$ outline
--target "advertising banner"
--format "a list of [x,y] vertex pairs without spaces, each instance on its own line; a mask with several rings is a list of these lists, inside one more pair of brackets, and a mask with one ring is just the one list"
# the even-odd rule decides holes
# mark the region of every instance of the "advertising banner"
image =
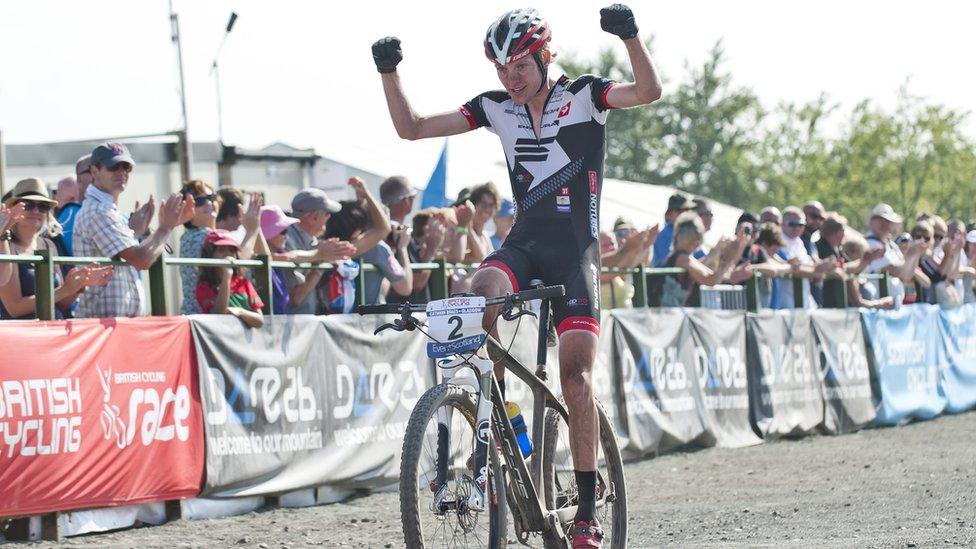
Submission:
[[767,439],[811,433],[823,422],[823,398],[820,383],[819,368],[815,366],[817,358],[809,315],[804,309],[773,311],[769,310],[747,315],[747,361],[752,423],[758,434]]
[[811,323],[817,339],[821,383],[824,397],[824,422],[822,428],[825,433],[836,434],[856,431],[872,422],[876,415],[872,394],[870,371],[866,354],[864,337],[858,309],[818,309],[810,312]]
[[976,404],[976,304],[966,304],[958,308],[940,310],[939,315],[939,325],[942,337],[943,351],[943,359],[939,369],[939,383],[946,400],[946,412],[959,413],[973,408]]
[[877,378],[880,399],[876,423],[882,425],[895,425],[913,418],[930,419],[941,413],[945,406],[945,399],[939,389],[939,365],[944,345],[939,340],[941,335],[938,324],[938,306],[926,304],[914,304],[890,311],[868,310],[861,312]]
[[0,322],[0,468],[0,516],[8,516],[179,499],[198,495],[203,474],[204,449],[200,403],[188,320],[182,317],[180,318],[97,319],[50,322]]
[[746,347],[746,332],[745,313],[741,311],[726,311],[702,309],[685,309],[694,341],[693,356],[693,365],[698,396],[701,403],[699,409],[706,432],[699,444],[727,447],[740,447],[761,443],[760,439],[751,428],[748,380],[745,357]]
[[697,374],[694,365],[694,343],[685,313],[679,308],[624,309],[611,311],[614,361],[616,365],[622,412],[618,419],[618,434],[625,457],[638,457],[688,444],[702,436],[705,430],[698,408]]
[[263,329],[247,329],[234,317],[198,315],[191,320],[199,361],[207,444],[207,473],[204,496],[214,497],[265,495],[324,485],[354,488],[363,485],[378,486],[398,478],[400,446],[411,408],[433,381],[430,363],[424,352],[424,339],[415,333],[384,332],[380,337],[371,335],[379,320],[348,315],[321,317],[299,315],[268,318]]

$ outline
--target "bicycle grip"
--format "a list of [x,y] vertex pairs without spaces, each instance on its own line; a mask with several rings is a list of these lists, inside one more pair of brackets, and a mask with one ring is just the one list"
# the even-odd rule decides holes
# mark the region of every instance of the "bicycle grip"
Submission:
[[540,299],[548,299],[556,297],[560,297],[565,295],[565,287],[562,285],[556,285],[535,289],[525,290],[518,293],[519,299],[524,302]]
[[371,304],[367,305],[359,305],[356,312],[360,315],[387,314],[395,314],[399,312],[398,308],[400,304]]

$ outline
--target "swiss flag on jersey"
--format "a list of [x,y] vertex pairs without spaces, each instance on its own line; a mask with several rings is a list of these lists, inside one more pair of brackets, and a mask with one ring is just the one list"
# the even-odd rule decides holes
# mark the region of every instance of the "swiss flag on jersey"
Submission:
[[558,114],[557,118],[560,118],[568,115],[570,111],[571,107],[571,101],[565,104],[560,110]]

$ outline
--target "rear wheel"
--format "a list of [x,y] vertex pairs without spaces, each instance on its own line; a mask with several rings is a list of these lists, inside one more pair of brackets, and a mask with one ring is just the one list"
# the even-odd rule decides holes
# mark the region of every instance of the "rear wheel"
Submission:
[[[488,475],[485,510],[470,509],[467,498],[475,487],[476,472],[472,470],[476,415],[476,396],[456,385],[440,384],[427,391],[417,403],[411,415],[405,435],[401,463],[400,497],[402,522],[406,546],[412,548],[484,547],[495,548],[504,547],[506,542],[506,512],[507,504],[504,481],[495,444],[489,444]],[[447,429],[441,424],[446,420]]]
[[[597,402],[600,431],[596,495],[597,502],[596,517],[605,535],[605,547],[624,549],[627,544],[627,515],[626,492],[623,465],[613,427],[602,405]],[[543,448],[544,455],[542,476],[545,501],[549,509],[575,508],[579,502],[572,457],[570,453],[568,422],[556,408],[546,406]],[[565,549],[568,545],[550,532],[543,537],[547,549]],[[563,532],[567,532],[572,523],[571,515],[560,522]]]

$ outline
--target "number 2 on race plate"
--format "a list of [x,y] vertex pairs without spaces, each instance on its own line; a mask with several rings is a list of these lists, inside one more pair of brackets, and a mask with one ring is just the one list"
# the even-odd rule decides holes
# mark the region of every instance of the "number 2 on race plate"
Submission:
[[428,302],[426,309],[429,333],[433,340],[427,344],[427,355],[432,358],[442,358],[462,352],[474,351],[482,345],[486,337],[486,333],[481,323],[485,308],[485,298],[481,296],[463,296]]

